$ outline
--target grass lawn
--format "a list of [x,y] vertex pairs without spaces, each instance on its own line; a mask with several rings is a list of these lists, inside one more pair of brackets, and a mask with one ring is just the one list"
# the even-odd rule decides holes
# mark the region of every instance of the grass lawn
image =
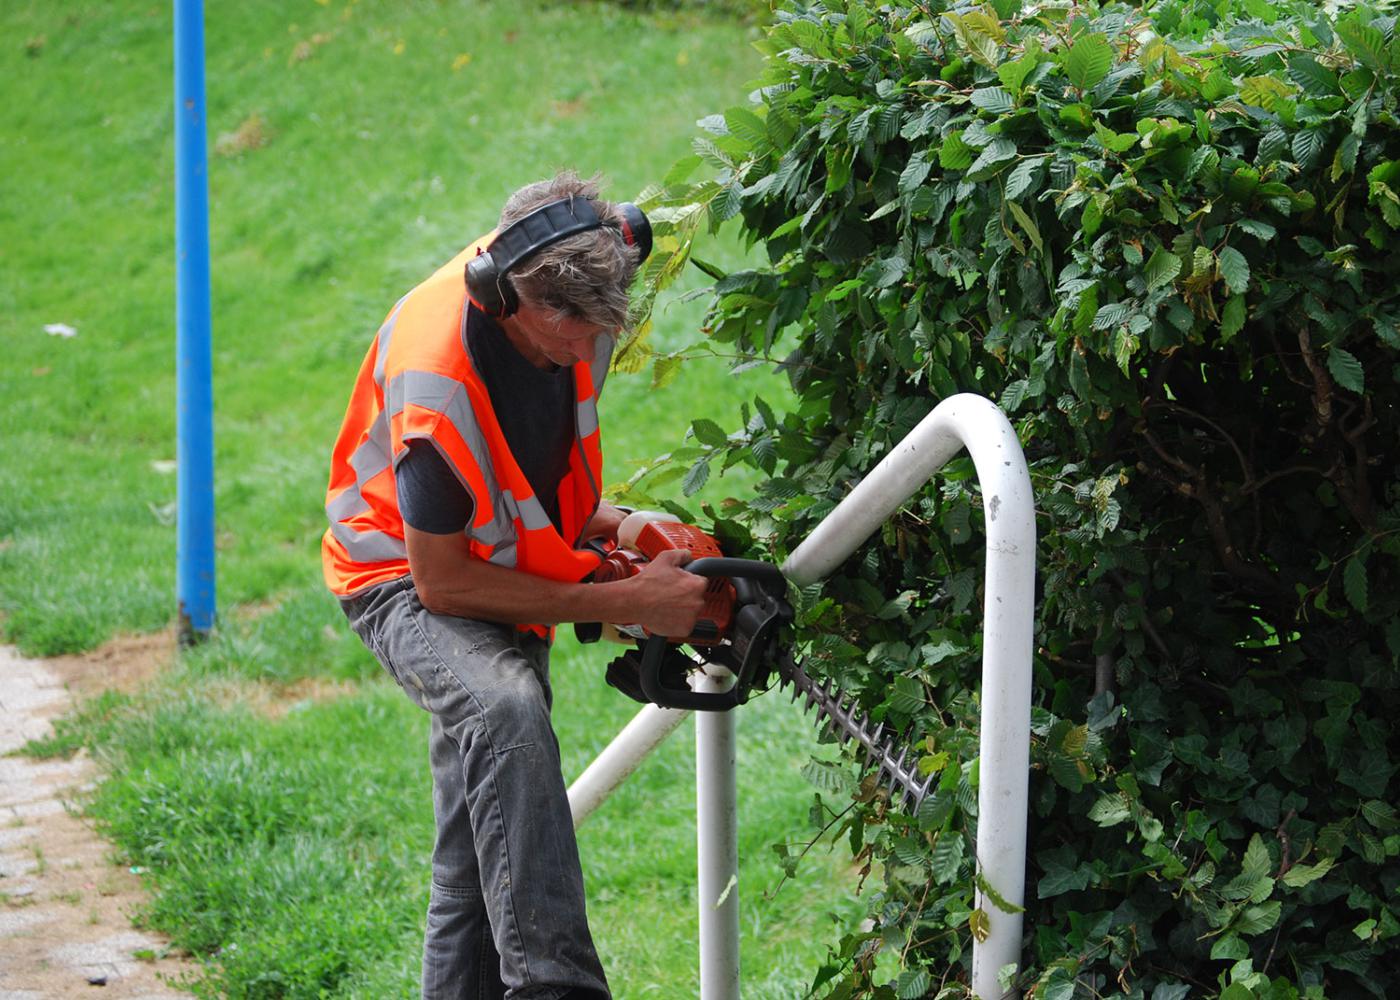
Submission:
[[[518,185],[567,166],[608,176],[607,196],[630,198],[688,152],[695,119],[740,101],[759,64],[745,26],[684,16],[642,16],[609,5],[347,0],[208,4],[207,28],[220,631],[142,696],[101,698],[67,726],[58,746],[86,743],[109,767],[91,807],[130,862],[148,868],[153,900],[143,918],[204,959],[203,996],[389,998],[413,993],[432,831],[425,749],[427,718],[381,677],[320,584],[318,549],[329,452],[357,366],[382,316],[400,294],[492,224],[501,200]],[[174,620],[174,292],[171,6],[119,0],[51,4],[23,0],[0,7],[0,67],[8,99],[0,104],[0,338],[8,356],[0,374],[0,617],[6,639],[37,656],[91,647],[116,633],[159,630]],[[618,998],[695,996],[693,727],[687,724],[580,833],[595,933]],[[819,848],[784,887],[773,843],[806,840],[813,789],[798,772],[815,747],[808,723],[781,699],[761,698],[740,717],[745,997],[800,997],[830,943],[862,913],[839,862]],[[609,481],[624,481],[641,461],[676,446],[695,417],[727,419],[746,393],[782,394],[769,375],[749,371],[742,386],[717,361],[691,361],[663,395],[643,376],[614,376],[602,399]],[[556,719],[568,776],[576,775],[636,708],[601,681],[607,653],[563,636],[555,655]],[[670,349],[694,340],[704,302],[674,302],[658,311],[656,339]],[[299,681],[339,692],[265,712],[253,690]],[[702,495],[716,500],[751,483],[716,476]],[[740,251],[721,244],[705,256],[737,264]],[[70,338],[45,333],[58,322],[77,330]]]

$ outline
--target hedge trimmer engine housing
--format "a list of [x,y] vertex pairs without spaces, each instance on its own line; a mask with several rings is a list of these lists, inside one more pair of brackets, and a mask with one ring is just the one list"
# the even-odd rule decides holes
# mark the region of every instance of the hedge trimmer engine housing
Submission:
[[[671,549],[689,549],[695,561],[722,557],[721,549],[714,538],[693,525],[652,520],[644,523],[633,539],[629,536],[630,547],[618,547],[610,552],[592,575],[593,582],[608,582],[625,579],[638,574],[643,566],[664,551]],[[704,609],[691,634],[671,641],[696,646],[717,644],[727,637],[735,612],[736,593],[734,585],[724,577],[712,576],[707,587]],[[639,639],[646,638],[646,631],[637,626],[618,626],[619,631]]]
[[[667,707],[703,710],[727,710],[745,702],[753,689],[763,687],[777,662],[776,638],[780,627],[792,621],[793,611],[785,598],[786,584],[778,568],[764,562],[724,557],[715,538],[694,526],[639,513],[631,515],[619,531],[619,546],[608,554],[593,575],[594,582],[611,582],[637,575],[645,564],[667,549],[689,549],[693,557],[684,569],[709,579],[704,608],[691,634],[679,639],[653,635],[636,625],[614,625],[618,640],[638,642],[639,646],[618,656],[608,667],[608,682],[634,699]],[[735,674],[736,682],[729,691],[717,694],[695,693],[686,682],[687,674],[704,662],[722,665]],[[682,644],[692,647],[699,656],[698,660],[681,651]],[[580,639],[595,639],[599,633],[580,630]]]
[[[843,744],[854,739],[865,751],[866,766],[878,763],[881,780],[911,808],[916,810],[938,774],[920,775],[916,759],[882,723],[872,726],[853,696],[809,677],[782,642],[782,630],[793,621],[793,609],[786,599],[787,583],[778,568],[766,562],[725,557],[715,539],[700,529],[654,513],[636,512],[625,519],[618,533],[618,547],[609,552],[592,577],[595,582],[622,580],[638,574],[646,563],[667,549],[688,549],[695,557],[683,568],[710,579],[704,610],[691,635],[679,640],[650,634],[637,625],[611,625],[611,638],[638,644],[613,660],[607,668],[607,682],[635,700],[670,708],[723,712],[745,703],[753,692],[766,690],[770,677],[776,673],[780,685],[793,687],[793,701],[803,697],[805,709],[815,709],[827,733],[835,732]],[[705,663],[721,665],[735,675],[735,684],[722,694],[691,691],[686,677]],[[602,635],[602,625],[575,626],[581,641],[595,641]],[[692,647],[694,656],[681,650],[683,645]]]

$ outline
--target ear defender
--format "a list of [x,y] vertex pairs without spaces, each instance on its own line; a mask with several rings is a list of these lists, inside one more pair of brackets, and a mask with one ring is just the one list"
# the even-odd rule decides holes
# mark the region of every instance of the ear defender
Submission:
[[[485,312],[496,318],[508,317],[519,309],[518,296],[508,276],[509,271],[542,249],[578,233],[610,225],[599,219],[592,202],[586,199],[570,197],[546,204],[513,223],[499,233],[486,250],[468,263],[466,269],[466,282],[471,299]],[[652,231],[646,215],[633,203],[618,204],[623,219],[617,227],[627,245],[639,248],[640,260],[645,260],[652,249]]]
[[621,232],[627,245],[637,247],[639,251],[639,265],[648,258],[652,249],[652,231],[648,218],[640,208],[632,203],[622,203],[618,206],[622,215]]

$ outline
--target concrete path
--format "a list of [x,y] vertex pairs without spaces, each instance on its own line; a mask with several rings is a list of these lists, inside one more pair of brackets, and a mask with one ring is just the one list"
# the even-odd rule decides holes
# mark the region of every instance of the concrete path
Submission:
[[[29,740],[52,734],[52,721],[73,707],[65,680],[44,661],[26,660],[9,647],[0,647],[0,1000],[70,1000],[77,997],[165,1000],[189,996],[169,984],[190,966],[184,959],[165,955],[166,940],[132,927],[130,913],[145,899],[138,875],[113,861],[113,849],[77,813],[74,800],[94,782],[97,768],[82,752],[68,760],[40,760],[10,754]],[[80,669],[84,658],[67,658],[68,669]]]

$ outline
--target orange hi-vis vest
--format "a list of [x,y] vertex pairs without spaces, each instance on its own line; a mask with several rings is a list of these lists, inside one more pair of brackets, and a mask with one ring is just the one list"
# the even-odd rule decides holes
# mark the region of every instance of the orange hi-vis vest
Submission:
[[[326,509],[330,524],[322,543],[323,576],[333,593],[345,597],[410,573],[393,472],[413,438],[431,441],[473,497],[474,511],[468,532],[471,555],[501,566],[563,582],[581,581],[598,566],[598,554],[575,548],[599,503],[602,461],[596,400],[607,372],[613,341],[601,336],[593,361],[574,364],[575,446],[558,492],[560,527],[556,528],[509,449],[483,381],[473,365],[467,343],[468,300],[464,280],[465,263],[485,249],[494,233],[472,244],[398,302],[383,323],[362,364],[333,453]],[[524,624],[519,628],[550,637],[546,626]]]

